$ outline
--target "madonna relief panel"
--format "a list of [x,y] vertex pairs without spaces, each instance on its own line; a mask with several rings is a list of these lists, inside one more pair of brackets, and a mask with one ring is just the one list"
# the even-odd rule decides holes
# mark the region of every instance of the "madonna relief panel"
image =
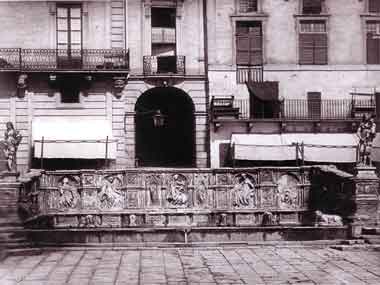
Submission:
[[234,182],[235,180],[234,186],[231,192],[232,205],[237,208],[251,208],[257,206],[257,190],[254,183],[255,183],[254,179],[251,175],[244,173],[235,176]]
[[297,177],[293,175],[285,174],[281,175],[277,182],[278,186],[277,193],[277,203],[279,208],[284,209],[293,209],[298,207],[298,189],[297,185],[299,184],[299,181]]

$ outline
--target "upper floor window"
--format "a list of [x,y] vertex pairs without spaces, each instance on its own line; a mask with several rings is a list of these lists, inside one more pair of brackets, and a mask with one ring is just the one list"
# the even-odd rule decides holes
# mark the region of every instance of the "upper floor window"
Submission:
[[380,13],[380,0],[368,0],[368,12],[371,13]]
[[240,13],[258,12],[258,0],[239,0],[238,6],[239,5],[238,9]]
[[380,64],[380,21],[367,21],[366,24],[366,36],[367,34],[366,40],[367,62],[367,64]]
[[306,65],[323,65],[328,63],[328,54],[326,20],[302,20],[300,21],[299,40],[299,63]]
[[302,0],[302,14],[321,14],[323,11],[323,0]]
[[263,61],[262,36],[262,26],[260,21],[240,21],[236,23],[236,61],[237,65],[261,65]]

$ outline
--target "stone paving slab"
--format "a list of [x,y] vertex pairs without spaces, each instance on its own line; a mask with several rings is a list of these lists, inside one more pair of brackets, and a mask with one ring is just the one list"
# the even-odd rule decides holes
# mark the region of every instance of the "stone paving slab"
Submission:
[[198,284],[202,285],[221,284],[255,284],[259,285],[270,284],[324,284],[328,285],[339,284],[380,284],[380,252],[372,251],[339,251],[329,248],[254,246],[244,247],[175,248],[123,249],[90,249],[45,251],[36,255],[10,256],[0,263],[0,285],[24,284],[29,285],[51,285],[72,284],[78,285],[137,284],[151,285],[165,284],[182,285]]

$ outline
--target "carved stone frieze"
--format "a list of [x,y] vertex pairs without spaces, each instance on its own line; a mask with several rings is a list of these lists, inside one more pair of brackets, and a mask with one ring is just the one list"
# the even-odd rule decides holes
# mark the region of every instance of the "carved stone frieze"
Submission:
[[167,194],[166,199],[171,206],[188,207],[190,199],[189,195],[188,182],[187,178],[184,175],[180,174],[173,174],[171,177]]
[[197,207],[202,207],[207,206],[208,193],[208,175],[206,174],[195,174],[194,177],[194,190],[193,194],[194,200],[194,205]]
[[161,189],[162,181],[160,175],[152,174],[154,175],[149,175],[145,177],[145,185],[147,192],[148,198],[148,202],[150,206],[160,206],[161,196]]
[[257,198],[255,186],[255,182],[252,176],[246,173],[242,173],[235,176],[235,184],[232,190],[232,203],[234,207],[255,207],[257,203]]
[[292,209],[297,208],[299,204],[298,201],[298,191],[299,191],[297,186],[299,182],[296,176],[288,174],[283,174],[285,175],[281,175],[277,182],[277,206],[282,209]]
[[102,225],[102,220],[100,216],[99,215],[95,215],[87,214],[89,215],[80,216],[78,222],[78,227],[98,227]]
[[112,175],[101,178],[99,182],[99,193],[98,191],[99,207],[102,209],[120,209],[124,208],[124,192],[120,189],[123,185],[122,181],[122,177],[115,175]]

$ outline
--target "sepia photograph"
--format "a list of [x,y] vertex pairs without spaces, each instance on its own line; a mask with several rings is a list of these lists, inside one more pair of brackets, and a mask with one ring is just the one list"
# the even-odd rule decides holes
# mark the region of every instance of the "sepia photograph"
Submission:
[[210,285],[214,284],[285,285],[345,285],[380,284],[380,0],[0,0],[0,285],[161,285]]

